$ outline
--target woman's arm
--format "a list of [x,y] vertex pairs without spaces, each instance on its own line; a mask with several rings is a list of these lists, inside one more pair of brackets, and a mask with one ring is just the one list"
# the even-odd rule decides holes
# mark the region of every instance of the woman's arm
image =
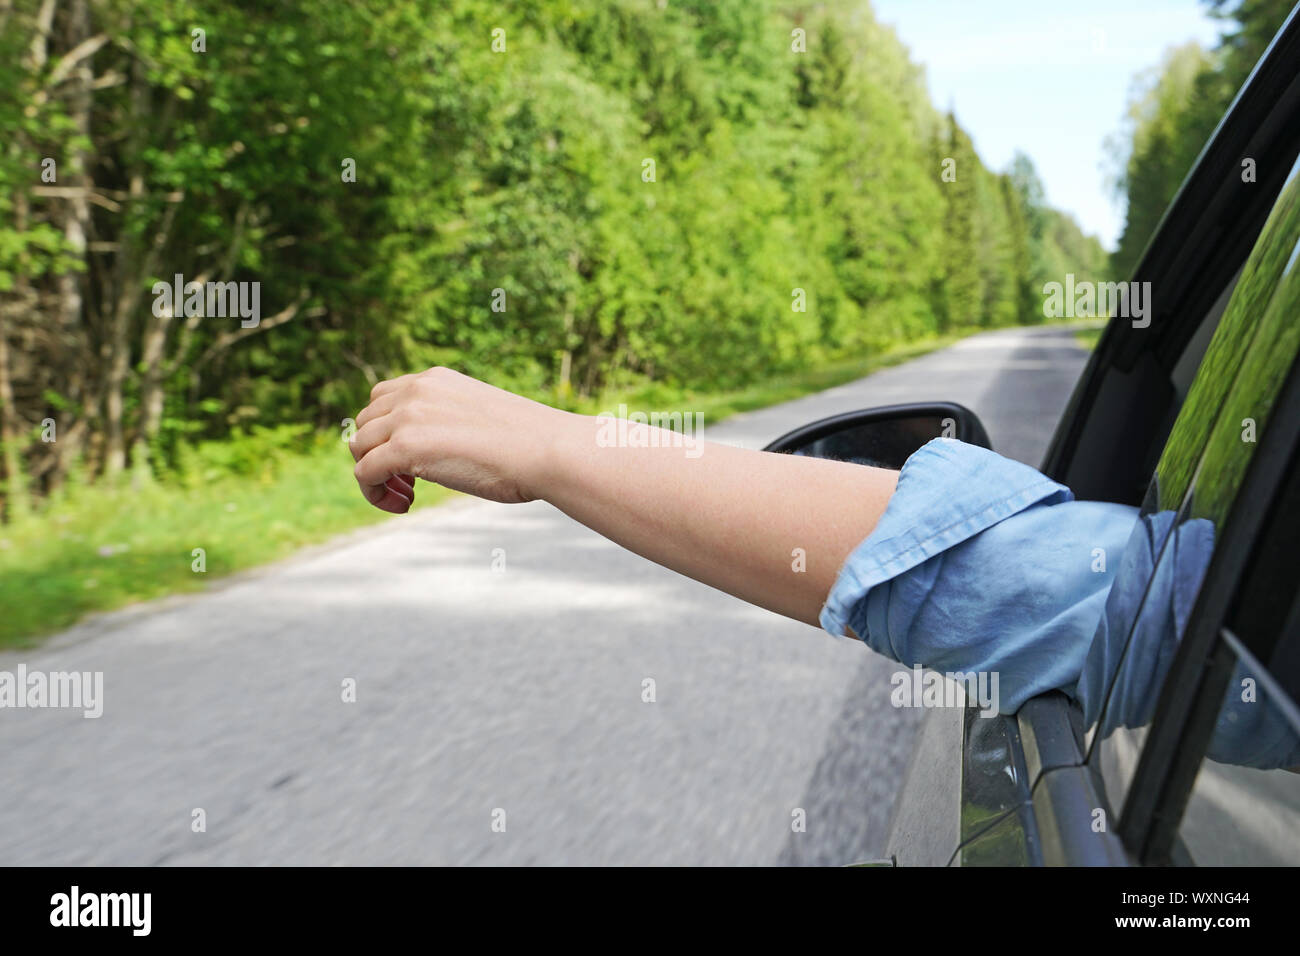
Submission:
[[351,443],[359,486],[371,504],[397,514],[410,508],[414,476],[495,501],[514,502],[543,499],[604,536],[653,561],[760,606],[813,625],[846,557],[874,528],[896,486],[897,472],[841,462],[744,450],[706,441],[688,453],[679,440],[650,426],[626,423],[629,436],[639,429],[646,440],[625,443],[660,447],[601,447],[601,420],[555,410],[442,367],[380,383],[357,419],[358,429]]

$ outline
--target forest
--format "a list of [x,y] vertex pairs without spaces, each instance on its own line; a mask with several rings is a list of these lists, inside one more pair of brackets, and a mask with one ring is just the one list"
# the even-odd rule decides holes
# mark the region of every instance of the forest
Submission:
[[[642,382],[692,391],[728,388],[933,336],[1042,320],[1042,284],[1070,273],[1101,280],[1110,273],[1106,252],[1069,217],[1047,206],[1034,165],[1022,154],[1005,170],[986,169],[958,121],[929,102],[922,68],[864,0],[520,0],[297,0],[287,3],[108,0],[3,0],[0,10],[0,463],[5,518],[32,511],[68,484],[173,482],[221,471],[249,441],[282,449],[340,427],[380,377],[441,363],[563,406]],[[163,306],[157,289],[182,283],[258,294],[258,318]],[[1128,180],[1145,184],[1154,135],[1143,113]]]
[[1134,80],[1128,113],[1109,147],[1114,160],[1112,180],[1118,198],[1125,203],[1127,221],[1112,259],[1115,276],[1125,279],[1135,269],[1164,212],[1236,94],[1295,4],[1292,0],[1203,0],[1203,5],[1223,22],[1223,35],[1217,47],[1207,50],[1192,42],[1169,49],[1162,62]]

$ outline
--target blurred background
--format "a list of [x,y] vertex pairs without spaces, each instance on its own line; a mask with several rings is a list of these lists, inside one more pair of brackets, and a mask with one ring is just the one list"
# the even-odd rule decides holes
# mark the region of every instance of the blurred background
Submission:
[[[376,380],[441,363],[571,410],[691,409],[712,421],[845,386],[891,364],[874,387],[736,422],[733,438],[759,445],[814,412],[889,396],[982,401],[995,441],[1035,463],[1090,342],[1021,334],[1044,321],[1044,283],[1126,277],[1213,127],[1291,7],[1289,0],[1105,0],[1062,14],[1022,0],[698,0],[316,0],[279,4],[150,0],[0,0],[0,641],[6,668],[37,653],[103,659],[108,691],[129,686],[138,705],[98,739],[77,722],[55,732],[40,715],[0,715],[10,746],[32,745],[32,770],[9,814],[51,825],[138,799],[136,778],[83,780],[84,757],[112,745],[133,766],[161,723],[183,734],[226,724],[233,692],[258,686],[244,670],[269,643],[281,676],[303,666],[342,679],[321,662],[364,641],[379,655],[385,628],[440,630],[451,614],[460,637],[558,620],[550,640],[599,635],[551,690],[578,696],[580,665],[640,619],[651,642],[664,626],[654,609],[721,596],[664,591],[638,563],[600,612],[568,620],[570,593],[615,572],[598,545],[548,518],[448,517],[415,525],[448,552],[373,536],[303,591],[304,563],[289,565],[289,591],[241,578],[217,593],[212,582],[382,519],[357,494],[342,436]],[[527,593],[528,613],[492,622],[454,592],[498,600],[447,568],[488,566],[493,547],[519,548],[560,575],[566,541],[574,564],[552,587],[506,575]],[[258,323],[157,309],[154,283],[187,280],[261,284]],[[228,782],[231,806],[260,806],[243,788],[301,751],[243,711],[248,737],[224,743],[235,763],[205,765]],[[818,709],[796,695],[790,713],[816,713],[810,735],[783,739],[791,793],[825,773],[826,729],[851,686],[835,683]],[[379,625],[361,612],[387,551],[409,555],[435,607],[390,594],[411,616]],[[334,842],[258,857],[265,819],[224,860],[261,862],[405,859]],[[871,849],[909,745],[905,733],[888,745],[888,768],[853,771],[878,775],[874,830],[787,863]],[[160,825],[145,813],[133,838],[59,859],[161,862],[193,849],[132,850]],[[146,606],[66,630],[89,614],[192,590],[232,602],[229,622],[204,604]],[[563,843],[504,856],[447,850],[437,860],[603,861]],[[434,715],[400,711],[363,738],[408,769],[401,730]],[[693,612],[695,647],[729,614],[731,605]],[[431,652],[416,640],[378,669],[391,677]],[[748,860],[744,828],[710,850],[718,861]],[[1001,329],[984,350],[942,351],[970,334]],[[95,801],[79,809],[50,799],[76,783]],[[804,639],[799,666],[826,668],[823,645]],[[633,817],[655,802],[642,791],[617,798]],[[434,760],[417,786],[436,790],[448,772]],[[355,621],[328,601],[355,586]],[[288,720],[328,721],[300,699]],[[484,686],[492,676],[459,671],[460,686]],[[799,670],[783,658],[772,672],[797,683]],[[529,762],[556,737],[515,750]],[[230,669],[202,655],[225,645]],[[9,858],[40,862],[35,843]],[[444,666],[467,649],[437,648]],[[461,744],[483,747],[470,723]],[[422,487],[421,506],[447,497]],[[714,772],[706,750],[692,772]]]

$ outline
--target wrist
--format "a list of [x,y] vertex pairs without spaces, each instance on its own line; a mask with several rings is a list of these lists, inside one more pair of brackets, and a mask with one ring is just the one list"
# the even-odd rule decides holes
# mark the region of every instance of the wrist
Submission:
[[574,473],[573,467],[585,427],[594,420],[590,417],[542,405],[541,421],[529,424],[530,433],[526,439],[532,446],[523,480],[529,499],[544,500],[553,503],[563,481]]

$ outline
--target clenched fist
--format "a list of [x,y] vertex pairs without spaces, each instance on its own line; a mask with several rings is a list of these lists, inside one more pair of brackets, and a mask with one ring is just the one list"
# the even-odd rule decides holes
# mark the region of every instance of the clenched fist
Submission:
[[549,448],[548,436],[571,415],[487,384],[447,368],[438,367],[378,383],[372,391],[370,404],[357,415],[357,430],[349,444],[357,462],[354,473],[365,497],[376,507],[392,513],[405,513],[413,502],[415,477],[483,498],[504,503],[528,502],[540,495],[533,490]]

